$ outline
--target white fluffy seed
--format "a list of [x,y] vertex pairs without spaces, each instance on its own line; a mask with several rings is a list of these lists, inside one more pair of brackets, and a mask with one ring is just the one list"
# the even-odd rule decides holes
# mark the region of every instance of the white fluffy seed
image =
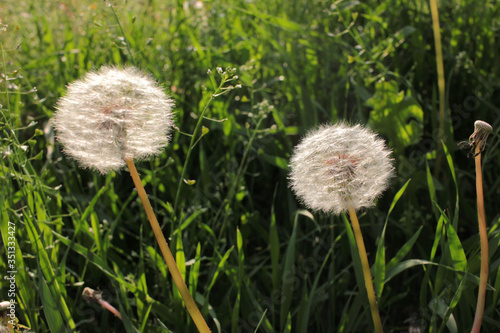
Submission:
[[156,83],[152,78],[136,68],[128,67],[123,69],[105,66],[98,71],[87,73],[83,79],[77,80],[67,86],[67,95],[59,100],[54,117],[54,124],[58,140],[63,144],[65,153],[77,160],[83,167],[97,170],[104,174],[110,171],[122,168],[125,164],[124,158],[143,159],[160,153],[163,147],[168,143],[170,130],[173,124],[172,110],[174,103]]
[[311,209],[338,214],[347,211],[349,207],[356,209],[374,206],[374,201],[386,188],[394,170],[390,156],[390,151],[386,146],[384,141],[376,136],[373,132],[359,125],[351,126],[344,123],[333,125],[324,125],[308,133],[296,147],[292,155],[290,163],[290,185],[300,199]]

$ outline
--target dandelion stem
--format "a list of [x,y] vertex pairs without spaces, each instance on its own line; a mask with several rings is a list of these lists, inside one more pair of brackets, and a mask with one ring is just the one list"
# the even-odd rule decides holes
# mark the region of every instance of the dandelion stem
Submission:
[[109,311],[114,315],[121,320],[122,320],[122,318],[120,312],[114,307],[106,301],[99,299],[97,302],[104,308]]
[[376,301],[375,293],[374,289],[367,256],[366,251],[358,219],[356,213],[355,209],[353,207],[349,207],[349,212],[350,218],[358,248],[363,270],[364,280],[366,289],[371,311],[373,321],[376,333],[383,333],[383,329]]
[[471,333],[479,333],[481,327],[484,311],[489,268],[488,251],[488,239],[485,218],[485,212],[484,208],[482,176],[481,157],[481,146],[479,143],[475,149],[476,184],[477,198],[478,220],[480,238],[481,248],[481,262],[480,279],[478,296],[475,317],[473,327]]
[[186,285],[177,266],[174,258],[169,248],[153,210],[141,181],[134,163],[132,159],[126,159],[126,162],[135,185],[154,233],[167,265],[173,280],[176,286],[179,291],[189,313],[198,329],[202,333],[209,333],[210,330],[199,310]]

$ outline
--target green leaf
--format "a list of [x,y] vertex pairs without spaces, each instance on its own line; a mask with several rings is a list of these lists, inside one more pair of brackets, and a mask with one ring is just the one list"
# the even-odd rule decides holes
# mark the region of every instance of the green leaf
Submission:
[[41,151],[34,156],[29,159],[31,160],[41,160],[43,157],[43,151]]
[[405,147],[418,143],[422,137],[423,131],[423,111],[415,98],[410,95],[405,95],[404,91],[399,92],[398,86],[395,81],[381,81],[376,84],[376,90],[374,95],[366,101],[366,105],[373,108],[370,114],[369,125],[372,129],[387,137],[391,145],[396,152],[402,152]]

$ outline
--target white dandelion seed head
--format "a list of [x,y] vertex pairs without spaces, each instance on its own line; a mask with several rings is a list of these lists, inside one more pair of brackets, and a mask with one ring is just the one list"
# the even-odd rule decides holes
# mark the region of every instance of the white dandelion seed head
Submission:
[[124,159],[128,158],[139,159],[145,159],[153,155],[159,154],[164,146],[168,143],[170,130],[173,124],[173,118],[172,111],[174,104],[152,78],[143,72],[133,67],[121,69],[114,67],[103,66],[97,71],[87,73],[83,79],[77,80],[67,86],[67,95],[58,101],[54,118],[54,124],[57,139],[63,144],[65,153],[77,160],[83,167],[97,170],[103,173],[121,168],[126,164]]
[[351,126],[344,123],[340,123],[333,125],[324,125],[308,133],[295,148],[290,161],[290,186],[298,196],[310,209],[339,214],[351,207],[356,210],[365,207],[370,207],[374,205],[374,200],[379,197],[386,188],[394,170],[390,156],[390,150],[386,147],[385,142],[370,130],[359,125]]

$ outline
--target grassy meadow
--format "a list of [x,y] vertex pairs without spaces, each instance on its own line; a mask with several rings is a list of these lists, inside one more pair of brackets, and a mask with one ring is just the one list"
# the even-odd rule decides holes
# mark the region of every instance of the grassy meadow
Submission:
[[[105,175],[82,169],[62,152],[51,123],[57,101],[65,92],[67,84],[102,65],[133,65],[150,73],[175,102],[175,130],[163,154],[136,164],[142,180],[182,274],[212,332],[374,332],[356,245],[348,218],[309,211],[289,189],[289,159],[293,148],[306,133],[320,124],[342,121],[365,124],[382,136],[393,151],[395,176],[375,207],[358,212],[385,332],[470,332],[473,323],[479,282],[480,259],[474,159],[457,145],[471,136],[475,120],[481,119],[494,126],[483,157],[484,196],[490,251],[490,269],[482,332],[500,332],[500,153],[498,131],[500,123],[500,4],[494,1],[438,0],[440,29],[434,34],[430,2],[415,0],[376,0],[178,1],[174,0],[80,1],[3,0],[0,4],[0,224],[2,238],[0,269],[2,276],[8,276],[9,235],[15,237],[16,315],[20,323],[35,332],[197,332],[169,275],[127,168]],[[103,292],[101,297],[121,312],[122,321],[97,304],[83,300],[82,293],[86,287]],[[0,301],[8,301],[9,280],[0,279]],[[225,83],[217,68],[235,73],[237,79]],[[436,55],[435,36],[440,38],[442,54]],[[443,75],[438,75],[438,63],[443,65]]]

